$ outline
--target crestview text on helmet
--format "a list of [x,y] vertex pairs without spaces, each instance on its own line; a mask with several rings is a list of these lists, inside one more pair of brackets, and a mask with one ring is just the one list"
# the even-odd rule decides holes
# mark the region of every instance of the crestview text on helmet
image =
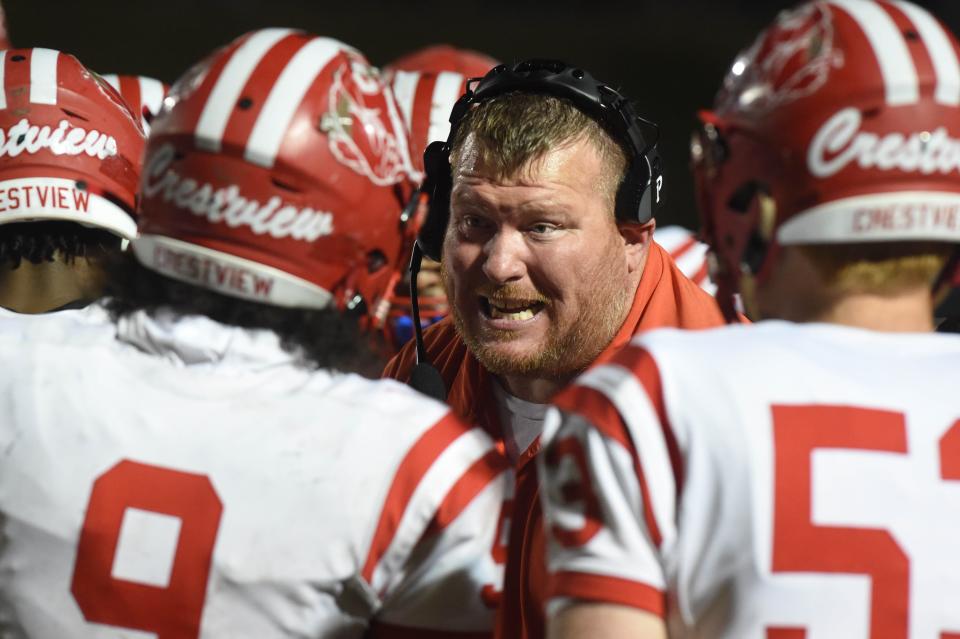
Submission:
[[960,140],[951,138],[944,127],[929,131],[907,133],[893,132],[883,135],[861,130],[862,116],[859,109],[850,107],[838,112],[826,121],[812,139],[808,152],[808,167],[812,175],[821,178],[831,177],[853,163],[864,169],[892,170],[929,175],[935,173],[947,174],[960,169]]
[[176,154],[173,145],[167,144],[156,151],[145,168],[143,175],[143,196],[147,199],[157,196],[179,208],[205,218],[212,223],[223,223],[231,227],[247,226],[255,235],[269,235],[278,239],[289,238],[310,242],[333,232],[333,213],[315,210],[309,207],[299,208],[286,204],[277,196],[271,197],[265,204],[241,195],[239,187],[235,184],[216,189],[209,183],[202,184],[178,174],[170,166]]
[[32,124],[24,118],[6,130],[0,127],[0,156],[16,157],[23,152],[34,154],[45,148],[55,155],[78,155],[85,153],[91,157],[96,157],[102,160],[117,154],[118,148],[115,138],[95,130],[89,130],[72,126],[65,120],[61,120],[56,128]]

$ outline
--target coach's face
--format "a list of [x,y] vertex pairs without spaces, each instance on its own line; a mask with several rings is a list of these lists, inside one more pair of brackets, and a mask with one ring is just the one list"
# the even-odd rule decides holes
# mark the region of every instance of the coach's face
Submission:
[[487,369],[502,376],[563,379],[587,366],[610,343],[628,313],[649,246],[649,231],[642,242],[628,241],[615,224],[612,192],[617,181],[603,175],[607,167],[591,140],[581,139],[552,150],[513,176],[505,177],[483,163],[471,136],[466,139],[454,170],[450,220],[443,249],[443,278],[458,329],[470,349]]

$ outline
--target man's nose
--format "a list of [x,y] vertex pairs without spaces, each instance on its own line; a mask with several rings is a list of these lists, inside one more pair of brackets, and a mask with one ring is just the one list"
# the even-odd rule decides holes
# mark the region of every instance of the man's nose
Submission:
[[501,229],[488,240],[484,247],[484,256],[483,271],[490,280],[497,283],[504,283],[521,279],[526,273],[524,257],[527,251],[521,232]]

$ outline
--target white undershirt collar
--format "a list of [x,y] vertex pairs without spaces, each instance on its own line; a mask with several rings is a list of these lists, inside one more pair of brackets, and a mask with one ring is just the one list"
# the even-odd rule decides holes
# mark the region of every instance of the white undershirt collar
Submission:
[[504,432],[504,442],[507,454],[510,459],[514,464],[537,439],[541,435],[546,412],[548,405],[531,402],[516,397],[506,391],[494,377],[492,385],[493,393],[497,406],[498,413]]

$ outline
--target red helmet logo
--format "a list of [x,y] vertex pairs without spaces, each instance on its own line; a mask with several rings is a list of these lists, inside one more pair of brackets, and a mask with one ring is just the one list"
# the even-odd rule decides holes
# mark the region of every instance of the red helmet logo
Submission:
[[[765,112],[789,102],[812,94],[825,85],[831,69],[843,65],[843,54],[834,48],[834,28],[830,12],[823,4],[815,3],[782,12],[764,36],[736,60],[730,73],[725,80],[722,94],[718,99],[718,109],[736,108],[754,112]],[[739,103],[730,104],[734,99]]]
[[389,95],[384,92],[376,70],[354,59],[349,65],[337,69],[329,91],[328,111],[321,119],[320,128],[328,135],[331,154],[339,161],[379,186],[394,185],[406,178],[410,170],[406,160],[408,156],[403,136],[398,134],[396,123],[397,111]]

